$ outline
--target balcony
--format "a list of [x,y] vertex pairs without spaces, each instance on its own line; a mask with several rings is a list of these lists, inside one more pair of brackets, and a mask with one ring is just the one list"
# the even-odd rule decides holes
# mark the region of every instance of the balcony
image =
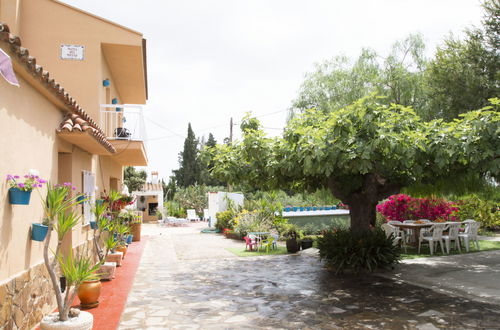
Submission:
[[146,133],[142,109],[142,105],[120,104],[102,104],[100,107],[100,126],[109,141],[115,148],[117,152],[112,155],[113,160],[122,165],[135,166],[147,166],[147,157],[145,145]]

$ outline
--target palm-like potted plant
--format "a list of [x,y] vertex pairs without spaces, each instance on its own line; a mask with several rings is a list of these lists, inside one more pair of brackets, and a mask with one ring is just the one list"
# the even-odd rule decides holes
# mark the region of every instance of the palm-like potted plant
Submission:
[[[59,329],[92,329],[93,319],[92,314],[85,312],[81,312],[70,308],[79,287],[82,282],[98,278],[96,272],[100,264],[95,264],[91,257],[74,256],[71,250],[66,256],[61,253],[61,247],[64,238],[80,220],[80,217],[74,213],[73,208],[77,203],[76,198],[70,197],[71,187],[70,182],[63,185],[47,185],[47,192],[46,199],[42,198],[45,216],[48,222],[48,232],[44,242],[44,248],[43,252],[44,260],[57,301],[58,312],[44,317],[40,325],[41,329],[53,329],[55,325]],[[54,258],[50,261],[49,254],[49,249],[53,228],[57,235],[57,244],[54,253]],[[63,275],[66,280],[66,289],[62,293],[58,275]]]

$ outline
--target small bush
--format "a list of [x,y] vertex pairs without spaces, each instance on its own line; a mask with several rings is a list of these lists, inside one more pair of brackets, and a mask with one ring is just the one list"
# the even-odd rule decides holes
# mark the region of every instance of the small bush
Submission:
[[491,229],[495,229],[500,227],[500,211],[497,211],[498,205],[491,201],[481,199],[475,195],[470,195],[461,198],[458,202],[459,210],[458,215],[461,220],[472,219],[481,222],[481,227]]
[[233,221],[234,213],[230,210],[226,210],[228,211],[224,211],[216,213],[217,223],[216,221],[215,227],[220,230],[226,229],[233,229]]
[[363,232],[354,232],[350,229],[335,229],[325,232],[323,237],[319,237],[317,245],[319,249],[320,258],[326,261],[327,264],[335,269],[337,274],[346,270],[350,270],[356,273],[363,271],[372,272],[381,268],[388,268],[400,262],[400,247],[394,246],[392,237],[387,238],[383,230],[379,228],[374,228],[376,229]]

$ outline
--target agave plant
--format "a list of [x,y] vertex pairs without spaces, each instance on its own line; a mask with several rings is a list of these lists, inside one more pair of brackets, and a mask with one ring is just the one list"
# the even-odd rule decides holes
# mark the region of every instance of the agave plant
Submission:
[[[45,265],[49,274],[56,298],[60,322],[68,320],[69,311],[79,285],[84,281],[93,279],[97,276],[95,272],[101,264],[94,265],[91,258],[78,257],[74,257],[71,251],[66,257],[61,254],[61,248],[63,240],[66,234],[70,232],[80,219],[80,217],[74,213],[73,208],[78,202],[76,197],[70,198],[71,184],[67,183],[63,185],[47,185],[47,194],[45,198],[42,197],[44,211],[48,226],[48,232],[45,240],[43,253]],[[49,260],[49,249],[53,228],[57,234],[57,243],[53,260]],[[56,269],[58,264],[62,274],[66,277],[67,285],[66,292],[64,298],[61,290]]]

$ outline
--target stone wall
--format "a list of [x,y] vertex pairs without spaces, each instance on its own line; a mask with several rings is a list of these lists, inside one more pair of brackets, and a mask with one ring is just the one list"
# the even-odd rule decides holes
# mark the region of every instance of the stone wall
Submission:
[[43,262],[20,274],[20,275],[6,283],[0,284],[0,329],[29,329],[36,325],[44,315],[53,311],[56,306],[56,301],[46,268]]
[[[18,276],[6,282],[0,284],[0,329],[4,330],[17,329],[31,329],[39,323],[44,315],[51,313],[57,306],[57,304],[50,279],[44,263],[41,263],[23,272]],[[91,253],[92,241],[88,241],[88,244],[83,244],[73,249],[74,255],[86,254]]]

